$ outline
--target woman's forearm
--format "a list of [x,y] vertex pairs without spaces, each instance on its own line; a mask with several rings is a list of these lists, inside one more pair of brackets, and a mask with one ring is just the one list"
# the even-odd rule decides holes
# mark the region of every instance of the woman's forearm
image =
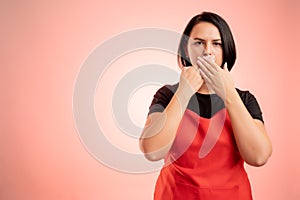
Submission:
[[229,114],[236,142],[240,153],[244,160],[249,164],[255,166],[260,166],[265,164],[270,156],[272,152],[272,146],[270,140],[267,135],[265,128],[263,124],[260,120],[256,120],[252,118],[252,117],[247,110],[239,96],[236,89],[226,96],[225,105]]

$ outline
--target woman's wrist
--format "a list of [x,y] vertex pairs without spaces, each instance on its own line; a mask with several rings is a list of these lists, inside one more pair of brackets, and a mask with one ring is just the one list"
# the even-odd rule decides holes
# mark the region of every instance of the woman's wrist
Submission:
[[191,97],[194,93],[190,92],[179,87],[176,91],[174,95],[175,95],[178,101],[182,103],[185,103],[189,102],[189,101]]
[[238,93],[235,88],[233,89],[232,89],[225,94],[225,96],[224,101],[223,99],[226,108],[230,108],[231,106],[236,104],[240,99],[240,97]]

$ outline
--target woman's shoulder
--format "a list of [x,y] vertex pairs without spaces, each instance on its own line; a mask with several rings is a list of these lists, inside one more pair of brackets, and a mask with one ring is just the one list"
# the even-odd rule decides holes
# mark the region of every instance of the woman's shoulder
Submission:
[[163,112],[164,108],[167,106],[177,89],[179,84],[177,83],[178,84],[169,85],[165,85],[159,88],[154,95],[154,97],[151,104],[149,108],[150,109],[148,115],[154,112]]
[[253,118],[261,120],[263,123],[263,119],[261,110],[259,105],[258,102],[253,94],[248,90],[241,90],[236,88],[237,92],[238,92],[241,99],[249,112]]

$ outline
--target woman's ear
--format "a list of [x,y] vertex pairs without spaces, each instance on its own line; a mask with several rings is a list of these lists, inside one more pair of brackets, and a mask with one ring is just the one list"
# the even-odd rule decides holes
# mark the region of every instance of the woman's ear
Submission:
[[225,62],[224,67],[225,71],[228,71],[229,72],[227,65],[227,62]]

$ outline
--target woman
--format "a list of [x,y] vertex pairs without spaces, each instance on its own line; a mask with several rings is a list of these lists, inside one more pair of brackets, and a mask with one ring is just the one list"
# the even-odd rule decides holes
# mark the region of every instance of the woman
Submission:
[[227,23],[219,15],[209,12],[205,12],[192,18],[183,32],[178,51],[178,59],[181,70],[180,80],[178,84],[164,86],[157,91],[152,102],[144,130],[140,139],[140,147],[147,159],[153,161],[164,159],[165,164],[161,171],[156,184],[154,196],[156,200],[180,199],[229,200],[247,200],[252,199],[250,184],[244,168],[244,162],[254,166],[261,166],[266,163],[272,152],[272,147],[264,126],[261,110],[254,96],[248,91],[242,91],[235,88],[234,81],[229,72],[235,63],[236,55],[234,40]]

